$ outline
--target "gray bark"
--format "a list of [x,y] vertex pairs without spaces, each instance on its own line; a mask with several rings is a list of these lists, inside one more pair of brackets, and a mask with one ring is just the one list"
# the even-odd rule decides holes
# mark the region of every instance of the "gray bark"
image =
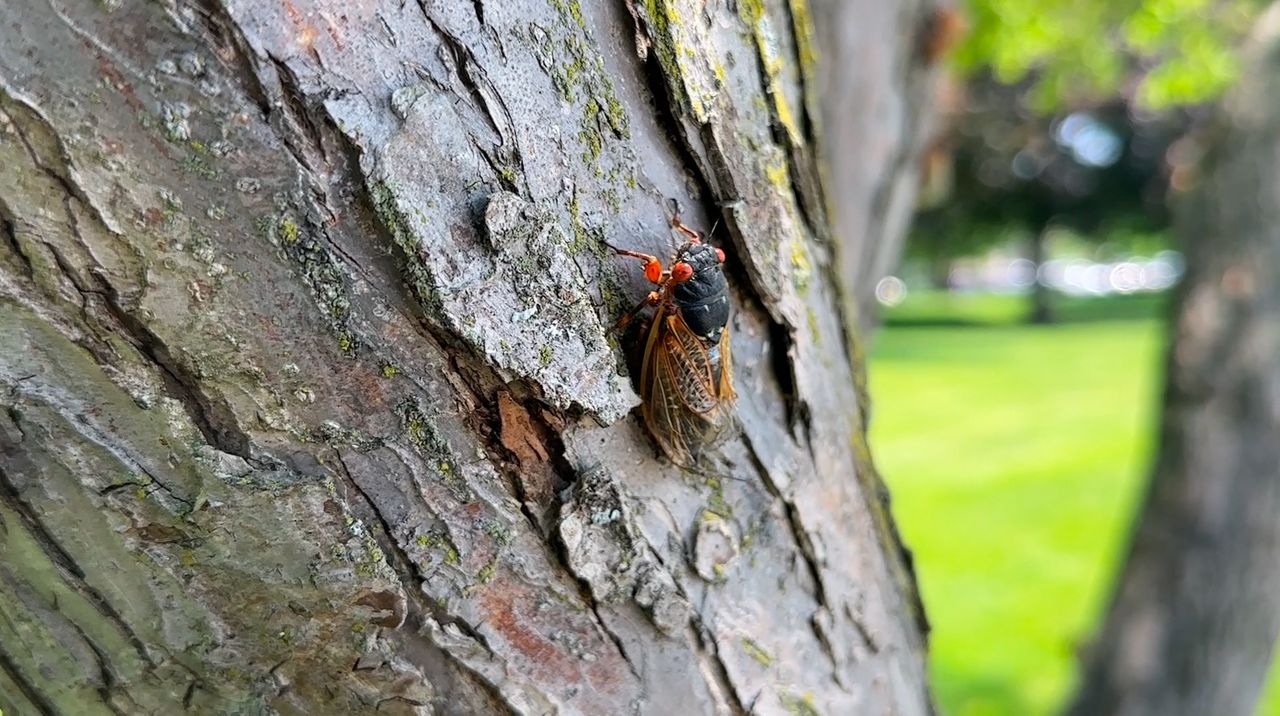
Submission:
[[1183,202],[1178,221],[1189,269],[1177,303],[1167,369],[1159,453],[1129,556],[1097,644],[1086,658],[1084,682],[1070,713],[1085,715],[1168,716],[1190,715],[1245,716],[1253,713],[1280,629],[1280,394],[1280,236],[1280,109],[1273,100],[1280,88],[1280,5],[1263,17],[1241,83],[1229,97],[1208,143],[1211,148],[1193,193]]
[[[764,2],[515,0],[459,2],[8,0],[0,5],[0,671],[0,707],[6,714],[195,713],[928,713],[923,630],[915,587],[866,448],[855,304],[863,259],[898,242],[908,213],[927,75],[909,41],[927,9],[917,3]],[[737,307],[731,326],[743,434],[722,449],[713,475],[686,474],[659,459],[632,410],[638,401],[607,325],[646,290],[635,266],[612,257],[603,241],[669,256],[666,197],[678,199],[685,222],[705,228],[720,220]],[[824,92],[863,89],[865,102],[822,103]],[[832,146],[831,178],[825,191],[818,144]]]
[[[925,142],[936,130],[930,67],[955,39],[946,18],[956,12],[953,4],[930,5],[911,2],[870,2],[863,0],[821,0],[814,3],[817,32],[824,55],[817,68],[824,125],[824,169],[833,206],[831,220],[837,235],[837,267],[845,292],[845,309],[865,334],[873,327],[877,305],[874,293],[877,281],[897,268],[915,209]],[[890,38],[900,43],[892,52],[883,51]]]

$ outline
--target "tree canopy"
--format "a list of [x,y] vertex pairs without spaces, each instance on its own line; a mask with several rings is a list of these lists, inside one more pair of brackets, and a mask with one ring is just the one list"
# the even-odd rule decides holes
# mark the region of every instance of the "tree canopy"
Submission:
[[1001,83],[1012,84],[1035,75],[1028,98],[1033,109],[1050,112],[1081,101],[1119,93],[1133,96],[1142,107],[1159,109],[1208,101],[1219,95],[1239,73],[1236,45],[1264,4],[1258,0],[1079,0],[1067,3],[1056,0],[966,0],[971,30],[954,55],[956,66],[967,74],[988,68]]

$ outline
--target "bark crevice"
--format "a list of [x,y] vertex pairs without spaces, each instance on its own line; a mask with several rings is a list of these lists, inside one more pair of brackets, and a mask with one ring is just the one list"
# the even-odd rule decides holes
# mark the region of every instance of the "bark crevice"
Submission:
[[[143,640],[104,596],[85,581],[86,574],[70,553],[60,545],[44,526],[40,518],[23,499],[6,467],[0,464],[0,493],[22,521],[28,532],[39,545],[44,555],[62,571],[68,585],[103,617],[118,629],[127,639],[139,658],[148,664],[155,665]],[[11,448],[6,448],[5,455],[11,454]],[[0,649],[0,659],[5,655]]]

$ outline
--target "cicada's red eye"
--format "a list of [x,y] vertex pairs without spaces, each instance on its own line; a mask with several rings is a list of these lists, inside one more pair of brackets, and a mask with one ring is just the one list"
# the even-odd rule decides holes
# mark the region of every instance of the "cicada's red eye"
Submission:
[[723,250],[716,246],[715,250],[719,263],[724,263],[726,258]]
[[661,263],[655,260],[645,262],[644,269],[646,278],[652,283],[658,283],[661,281],[662,269]]
[[689,280],[693,275],[693,269],[688,263],[682,262],[677,262],[672,266],[671,275],[674,281],[678,283]]

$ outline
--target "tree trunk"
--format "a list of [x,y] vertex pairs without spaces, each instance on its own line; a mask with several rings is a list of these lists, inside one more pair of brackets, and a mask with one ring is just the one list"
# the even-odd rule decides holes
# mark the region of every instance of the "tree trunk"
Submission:
[[[915,209],[926,142],[937,129],[933,107],[936,89],[927,71],[958,37],[958,12],[950,2],[935,6],[910,0],[903,2],[880,2],[873,0],[820,0],[813,3],[823,60],[818,66],[824,146],[825,171],[838,243],[836,271],[842,284],[846,317],[850,326],[869,333],[875,323],[877,282],[897,268]],[[861,368],[861,358],[854,358],[855,371]],[[886,45],[901,43],[886,53]]]
[[[909,41],[927,10],[918,3],[764,2],[520,0],[453,2],[8,0],[0,5],[0,596],[0,709],[7,715],[58,713],[666,713],[928,713],[923,628],[913,582],[867,453],[854,302],[864,257],[901,241],[926,76]],[[613,257],[605,242],[669,257],[668,196],[691,226],[721,224],[736,309],[731,325],[742,435],[721,449],[714,475],[685,474],[659,458],[632,411],[638,400],[608,325],[647,290],[636,266]],[[819,138],[835,149],[828,191],[840,210],[833,232],[818,164]],[[872,93],[820,106],[820,97],[852,85]]]
[[1181,208],[1179,220],[1187,254],[1188,271],[1177,304],[1172,343],[1169,351],[1160,447],[1144,509],[1099,642],[1086,660],[1085,679],[1071,712],[1082,715],[1247,716],[1253,712],[1280,629],[1280,383],[1280,239],[1280,167],[1274,159],[1280,149],[1280,108],[1274,101],[1280,79],[1280,5],[1265,15],[1241,84],[1228,99],[1198,186]]
[[1026,320],[1033,324],[1041,325],[1053,323],[1055,318],[1052,302],[1052,294],[1048,286],[1039,280],[1039,271],[1048,258],[1046,251],[1046,242],[1048,225],[1044,224],[1032,233],[1030,237],[1030,260],[1034,266],[1037,274],[1031,285],[1031,309]]

